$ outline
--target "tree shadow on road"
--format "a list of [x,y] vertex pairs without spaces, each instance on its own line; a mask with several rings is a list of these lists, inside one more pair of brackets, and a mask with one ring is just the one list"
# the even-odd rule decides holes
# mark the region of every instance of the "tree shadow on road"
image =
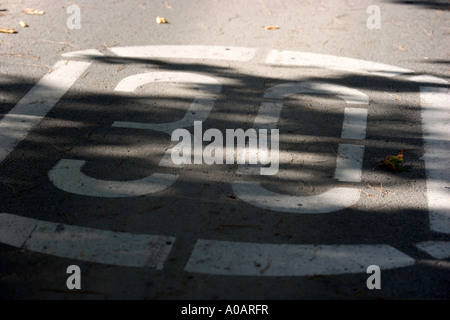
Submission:
[[[268,243],[378,244],[387,243],[417,255],[412,244],[429,240],[449,240],[447,235],[433,233],[429,229],[423,156],[423,140],[418,92],[420,86],[450,88],[430,82],[411,82],[408,75],[389,78],[368,74],[327,73],[326,78],[319,71],[306,68],[267,66],[260,72],[244,71],[236,64],[184,62],[179,60],[149,59],[92,56],[93,65],[105,66],[105,73],[96,75],[92,70],[81,77],[59,102],[0,166],[0,211],[61,223],[125,232],[175,235],[183,248],[192,249],[198,238]],[[208,85],[145,85],[134,93],[114,92],[114,86],[126,76],[156,71],[187,72],[211,76],[223,85],[210,115],[203,125],[205,129],[216,128],[223,132],[227,129],[251,128],[268,89],[278,85],[295,82],[323,83],[354,88],[369,95],[367,136],[360,143],[365,147],[361,183],[345,183],[332,179],[342,126],[345,103],[333,96],[314,94],[293,95],[285,98],[279,124],[281,153],[288,156],[281,161],[279,174],[265,177],[241,175],[237,171],[237,165],[188,165],[182,168],[164,168],[158,165],[164,153],[170,146],[170,137],[165,133],[147,130],[112,127],[115,121],[158,123],[179,120],[193,99],[190,95],[211,89]],[[82,173],[97,179],[124,181],[143,178],[157,172],[179,175],[177,183],[158,193],[124,199],[89,197],[60,190],[49,181],[48,172],[62,159],[87,160]],[[273,211],[256,207],[239,199],[231,188],[234,181],[257,181],[270,190],[281,194],[311,196],[338,186],[360,189],[358,204],[337,212],[318,214],[299,214]],[[371,169],[388,154],[395,154],[401,149],[405,150],[405,164],[413,168],[411,172],[395,173]],[[28,79],[10,78],[0,84],[0,93],[6,95],[34,86]],[[10,100],[1,108],[6,115],[14,106],[14,101]],[[189,256],[179,252],[180,256],[171,263],[183,264]],[[276,76],[284,71],[288,76]]]
[[389,1],[396,4],[407,5],[411,5],[420,6],[427,9],[450,10],[450,2],[447,0],[438,0],[440,1],[432,0],[407,0],[409,1],[401,0],[391,0]]

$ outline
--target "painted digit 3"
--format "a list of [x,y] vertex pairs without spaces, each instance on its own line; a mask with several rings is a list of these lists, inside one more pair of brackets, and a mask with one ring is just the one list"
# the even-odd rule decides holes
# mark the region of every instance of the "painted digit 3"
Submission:
[[[142,179],[130,181],[115,181],[94,179],[80,172],[86,161],[81,160],[61,159],[49,173],[49,177],[55,186],[64,191],[87,196],[98,197],[135,197],[160,192],[172,186],[178,180],[178,175],[171,174],[155,173],[148,177]],[[171,72],[153,72],[133,75],[125,78],[120,81],[114,90],[121,92],[132,92],[142,85],[158,82],[173,82],[190,84],[197,87],[209,96],[194,99],[184,117],[180,120],[168,123],[141,123],[116,121],[113,126],[118,127],[151,130],[163,132],[170,135],[175,129],[193,126],[194,121],[205,121],[214,105],[217,95],[221,90],[221,85],[214,79],[210,77],[191,73]],[[175,167],[170,158],[172,147],[165,154],[159,165],[165,167]],[[68,174],[72,179],[67,179]]]

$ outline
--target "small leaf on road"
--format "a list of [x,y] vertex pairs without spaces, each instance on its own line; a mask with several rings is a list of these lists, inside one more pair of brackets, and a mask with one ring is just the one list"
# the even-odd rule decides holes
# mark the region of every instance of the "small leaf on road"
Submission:
[[0,33],[7,33],[11,34],[16,33],[18,32],[14,29],[10,28],[0,28]]
[[402,100],[398,95],[387,93],[389,92],[386,92],[384,93],[395,99],[396,100]]
[[279,29],[279,27],[275,25],[268,25],[263,27],[265,28],[263,29],[270,30],[274,30]]
[[408,50],[401,45],[395,45],[395,48],[396,50],[404,52]]
[[395,172],[397,172],[412,171],[403,167],[403,150],[400,150],[399,154],[395,156],[389,155],[382,161],[378,162],[373,168],[374,171],[379,166],[386,169]]
[[24,13],[30,15],[41,15],[45,14],[45,11],[41,10],[38,10],[30,8],[26,8],[21,11]]
[[169,22],[164,18],[159,16],[156,18],[156,22],[159,24],[165,24]]
[[433,31],[430,31],[426,29],[423,29],[423,30],[428,36],[432,36],[433,35]]

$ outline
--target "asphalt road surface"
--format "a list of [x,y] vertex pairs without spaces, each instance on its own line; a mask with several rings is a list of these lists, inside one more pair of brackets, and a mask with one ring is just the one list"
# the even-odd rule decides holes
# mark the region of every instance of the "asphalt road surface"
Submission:
[[[450,1],[266,1],[186,1],[176,0],[46,1],[0,1],[0,28],[14,28],[18,33],[0,33],[0,295],[1,299],[273,299],[448,299],[450,291],[450,64]],[[202,157],[202,133],[211,128],[218,146],[225,145],[227,129],[253,129],[259,134],[266,129],[272,139],[278,129],[278,172],[263,176],[260,165],[240,164],[236,161],[209,164]],[[178,142],[170,139],[176,128],[196,137],[192,161],[178,165],[170,157]],[[375,164],[402,151],[404,171],[395,172]],[[25,8],[44,10],[45,14],[23,14]],[[271,154],[276,155],[276,140],[271,141]],[[168,23],[156,23],[157,16],[166,18]],[[213,143],[203,137],[203,148]]]

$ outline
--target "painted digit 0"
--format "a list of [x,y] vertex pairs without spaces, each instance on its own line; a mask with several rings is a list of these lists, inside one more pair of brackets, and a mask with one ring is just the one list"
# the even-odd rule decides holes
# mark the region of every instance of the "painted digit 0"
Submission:
[[[254,123],[254,127],[259,129],[263,128],[270,129],[276,128],[283,106],[281,100],[295,94],[320,94],[335,95],[346,101],[347,105],[363,105],[364,107],[351,108],[345,107],[344,122],[341,137],[347,139],[354,139],[358,140],[365,139],[367,116],[368,96],[357,90],[342,86],[320,83],[307,82],[303,83],[292,82],[271,87],[266,92],[263,98],[275,100],[277,102],[263,102]],[[276,211],[294,213],[324,213],[337,211],[355,204],[359,201],[360,193],[359,189],[340,187],[333,188],[321,194],[310,196],[294,196],[275,193],[263,187],[260,183],[252,181],[235,181],[232,186],[235,194],[243,201],[260,208]],[[364,146],[349,144],[339,144],[335,174],[334,178],[340,181],[356,182],[360,181],[364,150]],[[251,168],[240,166],[239,170],[243,175],[252,173]]]

